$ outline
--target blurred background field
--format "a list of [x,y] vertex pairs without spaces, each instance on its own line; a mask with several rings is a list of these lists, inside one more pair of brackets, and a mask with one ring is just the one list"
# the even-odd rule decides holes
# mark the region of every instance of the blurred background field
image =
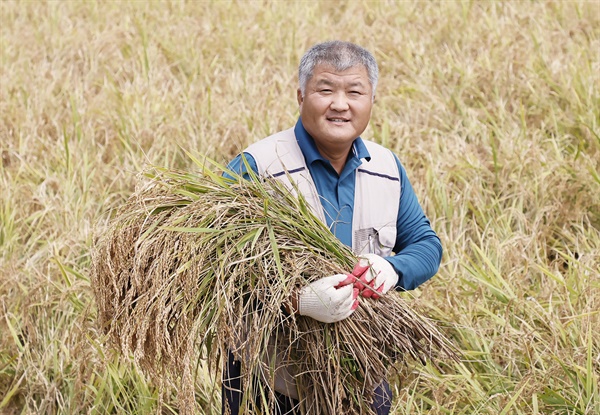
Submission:
[[[174,398],[158,404],[156,388],[126,359],[120,360],[106,349],[95,325],[95,309],[89,277],[90,250],[95,232],[102,232],[111,209],[122,204],[137,185],[137,173],[149,164],[178,168],[192,168],[182,149],[193,150],[225,163],[250,143],[294,124],[297,116],[297,64],[304,51],[315,42],[336,38],[353,41],[373,51],[381,71],[372,121],[365,135],[397,152],[446,250],[439,274],[418,290],[403,295],[439,322],[464,355],[461,363],[444,366],[442,371],[415,363],[398,369],[393,414],[600,414],[600,3],[596,1],[510,1],[379,2],[189,1],[1,1],[0,16],[0,414],[118,414],[177,413]],[[208,368],[201,367],[197,383],[198,412],[219,414],[220,390]]]

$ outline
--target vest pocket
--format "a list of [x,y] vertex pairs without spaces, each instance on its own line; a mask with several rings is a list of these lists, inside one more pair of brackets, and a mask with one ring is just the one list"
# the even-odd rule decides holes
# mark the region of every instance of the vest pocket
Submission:
[[395,226],[383,226],[377,229],[373,228],[358,229],[355,234],[355,240],[358,248],[356,254],[372,253],[384,257],[392,255],[392,251],[395,244],[396,234],[396,230]]
[[380,228],[375,232],[376,240],[374,246],[374,253],[383,257],[390,256],[392,255],[392,251],[395,244],[396,234],[396,228],[393,226],[386,226]]

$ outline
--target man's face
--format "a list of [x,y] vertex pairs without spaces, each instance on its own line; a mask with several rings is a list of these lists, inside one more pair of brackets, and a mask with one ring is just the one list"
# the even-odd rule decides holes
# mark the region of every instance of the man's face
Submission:
[[366,68],[361,65],[339,72],[328,65],[317,65],[314,69],[313,76],[307,83],[304,98],[298,89],[298,100],[300,107],[300,114],[304,127],[314,139],[318,148],[337,148],[341,146],[350,145],[366,128],[369,122],[373,103],[372,89]]

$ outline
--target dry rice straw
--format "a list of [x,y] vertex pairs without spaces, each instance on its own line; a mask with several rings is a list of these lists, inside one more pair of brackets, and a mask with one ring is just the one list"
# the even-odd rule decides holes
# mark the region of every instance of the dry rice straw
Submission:
[[199,359],[209,359],[214,372],[230,348],[242,363],[245,396],[252,396],[253,377],[260,369],[267,377],[266,388],[259,392],[269,405],[273,405],[273,366],[266,365],[267,343],[275,341],[290,359],[296,363],[302,414],[373,413],[369,406],[373,391],[394,364],[409,357],[422,361],[456,357],[451,345],[430,320],[418,314],[397,294],[387,295],[378,300],[365,300],[351,317],[339,323],[324,324],[309,318],[287,314],[284,309],[293,288],[323,276],[347,272],[357,260],[308,209],[303,199],[294,198],[280,183],[260,180],[228,180],[206,170],[201,175],[156,169],[145,175],[151,179],[144,188],[136,191],[114,216],[108,229],[97,238],[93,253],[93,284],[100,324],[111,342],[126,356],[132,354],[136,362],[161,385],[172,384],[178,386],[180,412],[194,413],[194,372]]

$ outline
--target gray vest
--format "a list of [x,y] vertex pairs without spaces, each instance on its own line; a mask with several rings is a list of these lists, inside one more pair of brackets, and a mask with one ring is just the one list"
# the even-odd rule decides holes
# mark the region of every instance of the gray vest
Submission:
[[[352,229],[352,249],[355,254],[373,253],[384,257],[391,256],[396,237],[396,229],[401,187],[397,162],[391,151],[371,141],[363,140],[372,160],[368,162],[364,160],[356,170],[356,179]],[[326,225],[325,214],[315,185],[295,136],[293,128],[275,134],[249,146],[245,151],[255,159],[259,174],[263,177],[274,177],[286,184],[292,193],[297,194],[291,180],[304,197],[314,213]]]

